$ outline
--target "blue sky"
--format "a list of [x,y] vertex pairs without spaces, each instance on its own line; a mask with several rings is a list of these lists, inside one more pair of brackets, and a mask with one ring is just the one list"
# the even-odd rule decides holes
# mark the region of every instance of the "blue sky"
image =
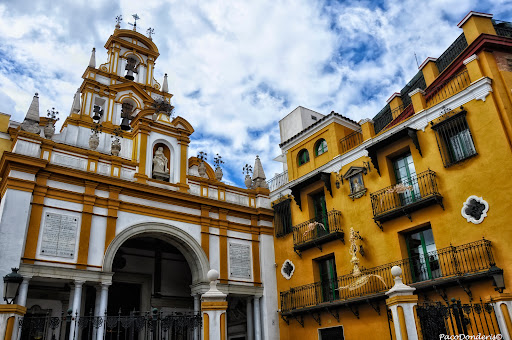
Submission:
[[139,14],[138,28],[142,33],[150,26],[155,29],[154,41],[161,52],[156,64],[156,79],[161,83],[164,72],[169,74],[169,86],[177,114],[188,120],[195,129],[190,148],[191,156],[206,150],[211,164],[216,153],[223,156],[225,180],[243,186],[242,166],[246,163],[253,164],[256,155],[260,156],[268,178],[282,171],[281,164],[271,160],[280,153],[278,120],[300,105],[327,114],[333,110],[354,120],[373,117],[383,106],[391,94],[401,89],[418,71],[415,56],[420,64],[426,57],[437,57],[463,32],[455,25],[471,10],[494,14],[495,19],[512,21],[512,0],[478,1],[453,0],[420,2],[411,0],[397,1],[335,1],[269,0],[247,1],[111,1],[107,0],[67,1],[0,0],[0,112],[11,114],[13,119],[22,121],[35,91],[40,94],[41,116],[52,106],[61,112],[61,123],[70,110],[74,93],[81,83],[81,77],[88,63],[92,46],[97,48],[97,65],[106,61],[106,50],[102,47],[113,31],[116,15],[123,15],[122,28],[128,28],[134,13]]

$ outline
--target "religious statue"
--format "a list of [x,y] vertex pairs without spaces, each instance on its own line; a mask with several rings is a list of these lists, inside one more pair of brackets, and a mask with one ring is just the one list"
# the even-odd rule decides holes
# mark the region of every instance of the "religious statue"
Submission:
[[158,147],[156,151],[155,152],[153,159],[153,178],[161,180],[165,180],[169,178],[168,167],[168,158],[164,155],[163,148],[164,147]]
[[136,71],[137,62],[135,59],[129,58],[127,59],[127,63],[125,67],[125,70],[127,70],[127,74],[126,74],[125,78],[130,80],[134,80],[133,72],[134,73],[138,73],[137,69]]

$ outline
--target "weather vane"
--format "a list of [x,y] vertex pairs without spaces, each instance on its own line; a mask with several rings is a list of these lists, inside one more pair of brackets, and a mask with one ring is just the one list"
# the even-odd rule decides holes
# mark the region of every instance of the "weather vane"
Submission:
[[150,27],[150,28],[147,29],[147,33],[150,40],[152,40],[152,36],[154,33],[154,29]]
[[136,31],[136,21],[140,19],[140,18],[137,14],[133,14],[132,16],[134,19],[134,23],[132,24],[133,23],[129,23],[132,27],[133,25],[133,30]]
[[118,30],[120,27],[120,23],[122,20],[122,15],[118,15],[118,17],[117,15],[115,19],[116,21],[116,26],[115,26]]

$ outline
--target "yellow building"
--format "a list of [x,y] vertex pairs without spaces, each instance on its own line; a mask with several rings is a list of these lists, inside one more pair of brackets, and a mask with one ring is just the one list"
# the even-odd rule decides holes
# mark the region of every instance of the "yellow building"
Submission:
[[132,30],[121,29],[119,24],[104,46],[108,52],[108,62],[97,66],[94,49],[80,85],[60,131],[55,132],[55,116],[39,117],[39,96],[35,94],[23,123],[9,121],[8,115],[0,115],[0,151],[4,151],[0,163],[0,277],[11,275],[11,268],[18,268],[22,279],[17,296],[9,297],[2,291],[3,301],[16,304],[0,304],[0,339],[200,339],[269,339],[278,337],[278,319],[273,247],[272,213],[267,185],[260,159],[256,157],[253,177],[246,178],[247,188],[239,188],[222,182],[222,171],[219,161],[213,169],[202,156],[189,155],[189,145],[194,129],[185,118],[174,115],[166,75],[161,85],[154,78],[154,66],[160,52],[151,38]]
[[334,112],[325,116],[300,106],[280,121],[282,155],[275,159],[284,163],[284,172],[269,181],[274,212],[276,273],[278,286],[281,339],[440,339],[439,334],[502,334],[508,340],[512,333],[512,256],[509,249],[512,239],[512,156],[512,24],[491,20],[493,15],[471,12],[458,24],[464,33],[438,58],[429,58],[421,65],[418,74],[399,92],[393,94],[383,109],[373,118],[355,122]]

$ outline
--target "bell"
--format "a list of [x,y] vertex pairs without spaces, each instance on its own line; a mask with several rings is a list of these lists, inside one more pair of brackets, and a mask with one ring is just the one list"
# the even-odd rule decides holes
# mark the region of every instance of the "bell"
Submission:
[[94,107],[93,113],[94,112],[93,120],[99,121],[101,118],[103,114],[103,111],[100,106],[96,105]]
[[131,130],[131,128],[129,124],[129,120],[126,116],[124,119],[123,117],[121,124],[121,128],[123,131],[127,131]]

